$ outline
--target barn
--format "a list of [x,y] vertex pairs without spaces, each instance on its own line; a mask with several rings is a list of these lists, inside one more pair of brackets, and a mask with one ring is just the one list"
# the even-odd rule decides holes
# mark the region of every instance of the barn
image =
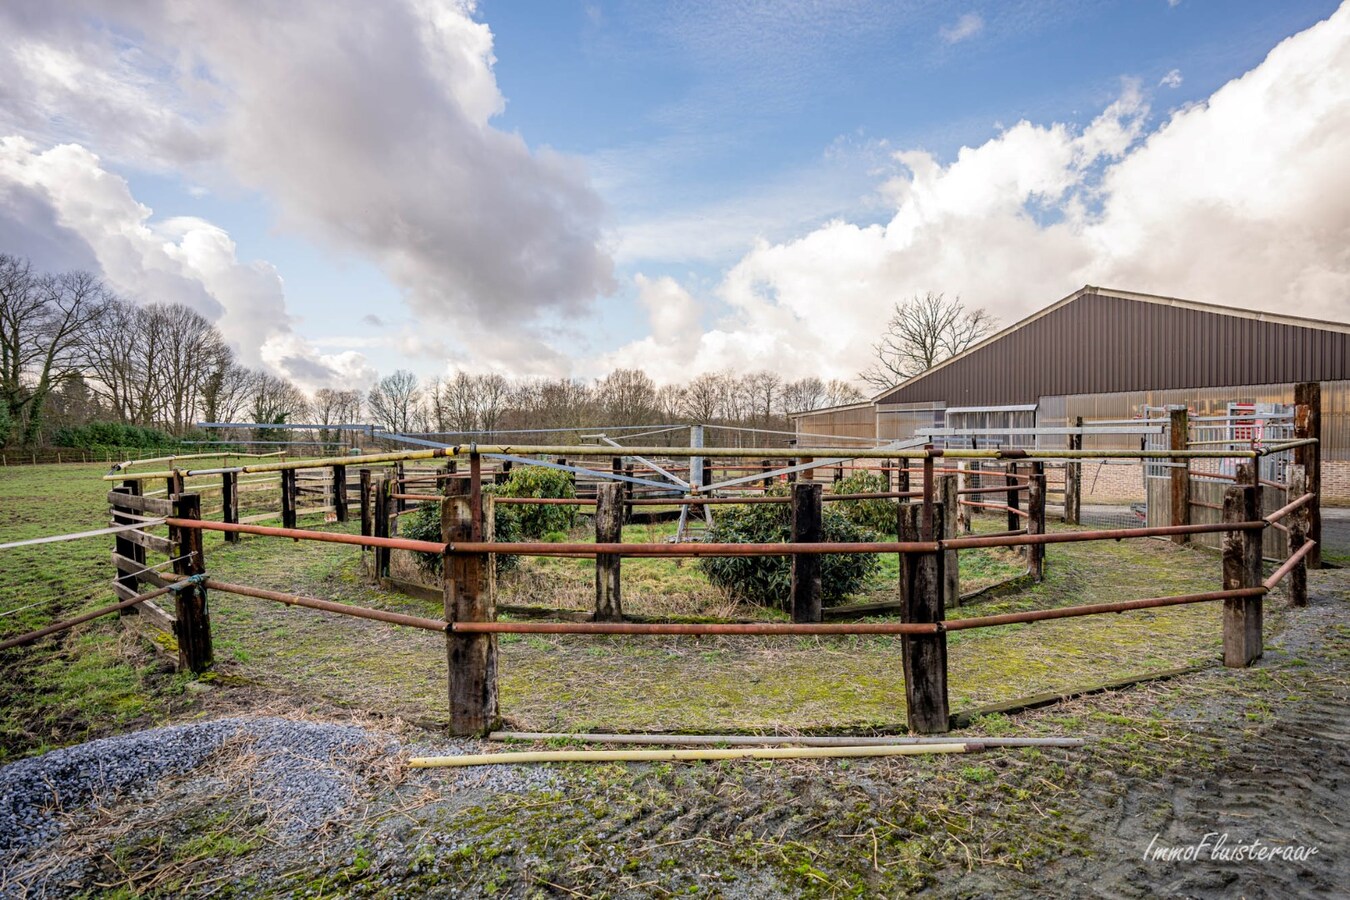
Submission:
[[[1350,324],[1245,310],[1173,298],[1088,286],[1002,330],[960,354],[866,402],[794,414],[798,445],[820,444],[825,437],[905,440],[933,433],[959,431],[975,445],[1064,446],[1063,442],[1025,432],[1083,423],[1145,421],[1164,417],[1169,407],[1186,406],[1199,439],[1239,442],[1279,435],[1290,427],[1296,384],[1320,383],[1323,503],[1350,505]],[[1126,501],[1144,496],[1145,467],[1099,464],[1084,472],[1084,495],[1107,501]],[[1083,438],[1085,447],[1139,447],[1138,436],[1098,434]]]

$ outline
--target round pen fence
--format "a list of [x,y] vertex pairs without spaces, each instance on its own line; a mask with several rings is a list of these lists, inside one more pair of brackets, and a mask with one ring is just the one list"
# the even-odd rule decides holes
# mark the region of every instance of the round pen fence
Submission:
[[[1262,606],[1265,596],[1286,578],[1292,603],[1306,603],[1306,568],[1317,565],[1318,455],[1314,414],[1296,409],[1287,439],[1243,447],[1190,445],[1133,450],[908,446],[777,448],[468,445],[312,460],[258,461],[232,467],[146,471],[129,466],[108,475],[114,553],[116,604],[3,642],[0,649],[18,647],[102,614],[135,615],[175,635],[180,665],[197,673],[213,665],[209,593],[222,592],[443,634],[447,652],[451,730],[461,734],[485,733],[499,724],[497,639],[501,634],[604,635],[891,635],[900,638],[908,726],[921,734],[949,730],[947,635],[955,631],[1209,602],[1223,603],[1223,659],[1228,666],[1247,666],[1262,653]],[[1014,548],[1024,556],[1027,580],[1040,581],[1052,545],[1142,538],[1217,542],[1222,553],[1220,590],[979,616],[948,617],[961,603],[957,555],[981,548]],[[409,615],[227,581],[210,574],[201,539],[205,531],[283,540],[325,542],[360,547],[373,578],[389,578],[391,553],[404,551],[440,557],[440,616]],[[634,621],[623,613],[624,559],[786,556],[791,565],[790,622],[704,622]],[[1212,517],[1190,519],[1191,500],[1170,507],[1169,522],[1133,528],[1047,530],[1048,465],[1061,468],[1060,495],[1074,499],[1073,466],[1090,459],[1165,462],[1173,473],[1227,474],[1211,464],[1232,465]],[[588,621],[498,620],[493,554],[595,559],[595,608]],[[676,511],[682,522],[723,504],[787,504],[791,539],[775,543],[637,542],[621,540],[622,523],[644,509]],[[820,564],[827,554],[894,554],[899,560],[897,601],[852,610],[883,621],[838,621],[837,611],[822,608]],[[532,542],[495,540],[494,511],[498,505],[572,505],[593,515],[596,542]],[[833,542],[821,539],[822,508],[846,500],[881,500],[894,505],[897,540]],[[562,498],[496,497],[486,488],[522,464],[567,470],[579,496]],[[834,493],[812,476],[842,464],[882,474],[887,490]],[[399,537],[400,516],[428,504],[440,507],[440,541]],[[311,511],[339,524],[359,515],[360,534],[297,527],[297,518]],[[971,517],[993,514],[1007,527],[992,533],[971,533]],[[1263,580],[1262,559],[1278,548],[1279,566]],[[1063,519],[1074,526],[1072,503],[1060,503]],[[1283,454],[1278,470],[1262,463]],[[609,458],[609,467],[584,465]]]

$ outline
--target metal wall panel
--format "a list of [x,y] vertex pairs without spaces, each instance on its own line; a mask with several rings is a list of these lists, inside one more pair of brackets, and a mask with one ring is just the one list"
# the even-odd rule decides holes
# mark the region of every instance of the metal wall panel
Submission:
[[1023,403],[1044,396],[1115,393],[1173,388],[1201,388],[1218,384],[1291,384],[1297,382],[1350,380],[1350,333],[1113,296],[1089,290],[1059,308],[1030,321],[968,355],[895,389],[878,402],[883,407],[902,402],[941,401],[952,407]]

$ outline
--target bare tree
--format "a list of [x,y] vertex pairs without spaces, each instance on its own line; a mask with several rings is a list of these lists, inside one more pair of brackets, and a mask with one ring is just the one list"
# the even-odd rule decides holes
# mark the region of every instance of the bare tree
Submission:
[[370,389],[367,399],[370,412],[376,423],[395,433],[401,433],[411,430],[418,417],[419,384],[416,376],[405,370],[398,370],[392,374],[381,379]]
[[825,389],[825,406],[835,406],[858,402],[865,399],[865,395],[853,383],[837,379],[827,382]]
[[717,420],[722,403],[722,393],[721,376],[711,373],[706,373],[693,378],[685,389],[683,413],[693,424],[704,424]]
[[309,416],[309,404],[302,391],[293,383],[286,379],[262,372],[253,372],[250,394],[250,414],[253,421],[260,424],[282,426],[278,428],[255,428],[255,440],[261,441],[282,439],[289,433],[283,425],[303,420]]
[[994,318],[984,309],[967,310],[959,297],[948,300],[942,293],[929,293],[895,304],[884,337],[873,347],[875,362],[859,375],[864,381],[879,390],[886,390],[967,349],[991,333],[996,325]]
[[606,424],[648,424],[656,419],[656,385],[643,370],[619,368],[612,371],[596,384],[596,397]]
[[210,422],[228,422],[236,420],[243,411],[248,402],[253,375],[247,368],[237,363],[228,347],[224,347],[209,362],[202,389],[201,411],[204,419]]
[[200,314],[181,304],[151,306],[146,309],[154,327],[163,334],[163,351],[156,369],[163,386],[161,420],[177,433],[182,433],[194,421],[203,390],[207,388],[211,362],[219,358],[227,349],[220,332]]
[[51,393],[67,379],[81,375],[82,351],[90,331],[104,311],[109,298],[101,282],[88,273],[74,272],[53,276],[37,276],[27,261],[0,254],[0,391],[11,421],[20,423],[23,443],[35,443],[41,428],[44,404]]

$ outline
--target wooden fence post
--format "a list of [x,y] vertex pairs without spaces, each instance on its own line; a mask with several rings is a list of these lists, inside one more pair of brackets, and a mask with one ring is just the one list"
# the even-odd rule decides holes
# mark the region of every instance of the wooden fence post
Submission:
[[[222,522],[237,524],[239,520],[238,481],[238,472],[223,472],[222,477],[221,489],[222,503]],[[223,540],[228,543],[238,543],[241,539],[241,535],[237,532],[223,532]]]
[[[958,475],[939,475],[937,493],[940,503],[941,534],[955,536],[958,532]],[[960,606],[960,591],[958,551],[953,549],[943,551],[943,605],[947,608]]]
[[702,461],[702,478],[701,485],[706,489],[709,485],[713,484],[713,464],[711,458],[704,457]]
[[371,515],[371,498],[372,476],[371,469],[362,467],[359,471],[359,502],[362,536],[371,536],[373,533]]
[[[1288,529],[1287,538],[1287,556],[1292,556],[1306,543],[1309,518],[1307,504],[1287,516],[1284,521]],[[1307,568],[1306,557],[1291,570],[1288,576],[1287,587],[1290,606],[1307,607]],[[1291,502],[1306,493],[1306,475],[1302,466],[1291,465],[1288,474],[1288,498]]]
[[910,491],[910,485],[909,462],[907,458],[905,459],[897,459],[896,484],[896,492],[906,492]]
[[348,521],[348,503],[346,469],[345,465],[332,465],[331,489],[336,521],[342,523]]
[[1020,510],[1020,484],[1017,475],[1018,464],[1010,461],[1006,466],[1005,482],[1008,488],[1006,498],[1006,504],[1009,508],[1007,514],[1007,530],[1012,531],[1022,528],[1021,518],[1016,511]]
[[[908,726],[911,731],[921,734],[945,733],[950,727],[947,681],[947,652],[945,631],[929,635],[901,635]],[[943,552],[901,553],[901,583],[902,621],[918,623],[942,622],[944,618],[943,586],[945,581]],[[914,540],[923,527],[919,505],[901,503],[900,507],[901,541]],[[932,539],[941,540],[943,517],[935,517]]]
[[[770,472],[772,469],[772,460],[761,460],[761,470],[766,473]],[[770,476],[767,476],[763,479],[762,486],[767,492],[773,485],[773,478]]]
[[1303,467],[1305,475],[1306,491],[1314,495],[1308,506],[1308,522],[1307,539],[1318,542],[1305,559],[1308,569],[1321,569],[1321,544],[1322,538],[1320,502],[1321,410],[1321,387],[1319,382],[1298,383],[1294,390],[1295,414],[1295,439],[1315,438],[1319,443],[1293,449],[1294,463]]
[[[1064,523],[1076,525],[1081,524],[1082,461],[1074,460],[1065,464]],[[1083,437],[1081,433],[1070,435],[1068,449],[1082,452],[1083,446]],[[1083,417],[1077,416],[1074,423],[1075,427],[1082,428]]]
[[297,469],[283,469],[280,473],[281,516],[282,520],[282,526],[288,528],[296,528],[296,509],[298,496],[297,479]]
[[[1246,667],[1262,655],[1262,597],[1224,599],[1223,624],[1224,665],[1231,667]],[[1262,532],[1258,530],[1223,531],[1223,589],[1228,590],[1256,587],[1261,585],[1261,552]],[[1224,496],[1223,522],[1228,523],[1256,521],[1260,516],[1260,487],[1248,484],[1238,483],[1226,488]],[[1242,471],[1248,464],[1239,465],[1238,477],[1240,481],[1248,475]]]
[[[813,623],[822,621],[822,599],[821,560],[818,555],[798,555],[791,557],[790,605],[791,621],[795,623]],[[822,541],[822,485],[808,482],[798,482],[792,487],[790,538],[793,543],[813,543]]]
[[[1046,529],[1045,501],[1046,479],[1044,472],[1044,463],[1032,463],[1032,473],[1028,483],[1028,508],[1027,531],[1028,535],[1044,534]],[[1034,582],[1044,581],[1044,563],[1046,544],[1029,544],[1027,548],[1028,570]]]
[[[621,590],[621,558],[618,554],[596,554],[595,569],[595,609],[593,618],[597,621],[622,621]],[[595,539],[597,543],[617,543],[622,541],[623,507],[621,500],[623,487],[617,481],[597,486],[595,514]]]
[[[448,691],[451,733],[459,736],[484,735],[498,725],[499,715],[497,672],[497,639],[495,634],[460,634],[447,630]],[[489,554],[447,553],[443,561],[444,610],[447,623],[495,621],[495,606],[488,583]],[[473,495],[471,491],[450,496],[442,503],[442,539],[447,543],[476,540],[483,532],[481,519],[476,520]]]
[[[971,508],[960,503],[960,494],[951,499],[955,507],[956,525],[955,534],[969,534],[973,532],[972,523]],[[958,460],[957,465],[959,472],[956,483],[958,492],[973,486],[969,468],[970,464],[967,460]],[[947,501],[944,494],[944,503]]]
[[[390,537],[390,495],[393,482],[388,474],[382,474],[374,484],[373,536],[385,538]],[[388,547],[376,547],[374,551],[375,577],[378,580],[389,577],[391,553]]]
[[[143,568],[145,564],[145,549],[135,543],[123,533],[115,535],[115,553],[136,563],[138,568]],[[137,575],[125,572],[115,568],[117,582],[133,593],[139,593],[139,579]],[[122,486],[113,489],[112,493],[131,496],[139,492],[139,482],[126,481]],[[126,525],[135,524],[136,520],[120,513],[113,507],[112,521],[114,525]],[[131,606],[120,610],[119,617],[135,615],[139,612],[137,607]]]
[[181,471],[175,468],[166,480],[166,497],[171,500],[177,495],[184,492],[184,477]]
[[[1170,525],[1188,525],[1191,520],[1190,508],[1191,490],[1189,459],[1169,459],[1170,475]],[[1186,451],[1188,443],[1189,432],[1188,409],[1183,405],[1169,406],[1169,448],[1174,451]],[[1185,534],[1172,535],[1172,541],[1177,544],[1188,544],[1190,536]]]
[[[213,652],[210,621],[205,587],[198,582],[175,590],[175,635],[178,645],[180,666],[198,674],[206,671],[212,664]],[[201,529],[185,526],[171,526],[170,534],[175,560],[173,565],[174,573],[181,579],[204,574],[205,568]],[[200,519],[200,495],[182,493],[173,499],[175,517],[182,519]]]
[[[623,518],[623,523],[631,522],[633,517],[634,482],[630,481],[621,484],[625,504]],[[634,477],[635,468],[633,463],[628,463],[625,468],[625,474],[630,478]]]
[[[391,493],[404,493],[408,490],[405,484],[405,466],[404,462],[400,461],[394,464],[394,481]],[[406,501],[399,499],[393,501],[393,508],[395,512],[402,512],[406,507]]]

